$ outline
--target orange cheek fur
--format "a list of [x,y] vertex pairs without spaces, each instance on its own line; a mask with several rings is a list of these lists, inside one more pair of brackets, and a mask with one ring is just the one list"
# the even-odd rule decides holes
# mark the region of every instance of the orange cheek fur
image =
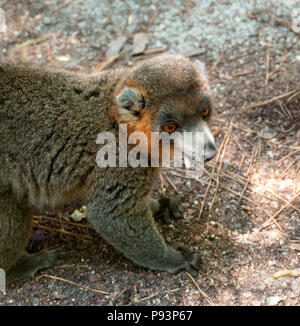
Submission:
[[[117,107],[116,105],[114,109],[116,121],[120,124],[127,124],[127,130],[128,136],[134,132],[143,132],[146,136],[148,140],[148,153],[150,159],[151,149],[151,142],[152,122],[152,117],[153,113],[157,111],[157,108],[152,108],[148,110],[142,110],[139,117],[132,116],[130,120],[123,120],[118,111]],[[146,93],[144,89],[137,83],[131,80],[127,80],[124,86],[136,88],[146,99]],[[123,85],[122,87],[117,89],[115,93],[116,97],[124,87]]]
[[128,124],[128,134],[130,134],[133,132],[143,132],[146,136],[148,140],[148,154],[152,153],[151,152],[151,141],[152,123],[151,119],[152,115],[151,112],[144,112],[143,111],[142,116],[139,121],[135,122],[131,123],[133,124]]
[[152,130],[151,123],[152,125],[151,116],[152,116],[151,112],[143,112],[141,113],[141,117],[137,118],[133,117],[130,121],[122,119],[117,110],[116,108],[115,111],[115,117],[119,125],[120,124],[126,124],[127,126],[127,136],[131,135],[134,132],[142,132],[146,135],[148,142],[148,152],[150,155],[151,151],[151,134]]
[[[146,112],[148,111],[141,113],[141,116],[138,121],[136,120],[126,121],[122,121],[119,115],[116,114],[116,118],[119,124],[124,123],[122,124],[127,124],[127,134],[128,136],[134,132],[142,132],[146,135],[148,142],[148,149],[146,149],[148,153],[149,160],[151,160],[151,145],[152,119],[151,121],[152,116],[152,112]],[[159,161],[161,160],[163,151],[164,151],[163,147],[161,142],[159,142]],[[171,144],[170,151],[170,157],[171,159],[174,155],[174,149],[172,145]],[[155,140],[154,143],[158,143]]]

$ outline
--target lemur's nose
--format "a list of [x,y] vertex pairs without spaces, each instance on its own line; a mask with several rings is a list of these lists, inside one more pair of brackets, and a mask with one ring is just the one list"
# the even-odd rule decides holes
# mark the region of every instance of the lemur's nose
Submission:
[[212,159],[216,155],[217,151],[215,145],[213,143],[209,143],[204,146],[204,153],[205,163],[206,163]]

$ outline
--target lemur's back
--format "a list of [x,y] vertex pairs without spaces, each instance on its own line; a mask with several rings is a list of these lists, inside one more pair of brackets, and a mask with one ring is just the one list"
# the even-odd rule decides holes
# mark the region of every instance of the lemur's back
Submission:
[[[21,200],[25,196],[29,196],[29,201],[38,206],[53,206],[57,200],[65,201],[63,193],[79,187],[81,181],[86,179],[91,172],[95,163],[97,133],[103,131],[104,126],[111,126],[113,122],[113,115],[108,109],[112,107],[111,87],[106,84],[114,82],[110,75],[104,73],[94,78],[83,78],[71,73],[45,70],[28,66],[0,63],[0,191],[10,187]],[[61,189],[57,189],[57,184],[62,185]]]

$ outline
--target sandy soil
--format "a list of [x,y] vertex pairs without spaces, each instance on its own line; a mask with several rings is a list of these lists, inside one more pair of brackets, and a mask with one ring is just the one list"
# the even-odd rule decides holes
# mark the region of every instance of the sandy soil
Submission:
[[[292,14],[297,13],[297,1],[232,1],[228,0],[210,1],[132,1],[100,1],[95,7],[95,1],[33,1],[1,0],[0,6],[6,13],[7,31],[0,34],[0,59],[27,62],[87,72],[123,65],[132,65],[152,52],[183,53],[193,59],[197,58],[206,63],[215,97],[217,114],[212,126],[219,149],[219,155],[208,165],[202,178],[198,180],[176,176],[170,171],[164,171],[154,188],[157,199],[163,194],[180,198],[185,209],[185,217],[168,225],[157,222],[167,241],[180,242],[193,250],[201,252],[208,267],[208,271],[193,278],[183,271],[174,276],[167,273],[149,271],[135,265],[118,253],[97,234],[86,220],[76,223],[67,215],[62,217],[48,216],[35,217],[34,236],[28,247],[31,252],[52,245],[61,245],[69,255],[62,266],[39,272],[34,278],[9,285],[6,295],[0,294],[0,305],[239,305],[300,305],[300,277],[285,276],[275,279],[273,273],[284,270],[299,271],[300,239],[300,176],[300,57],[299,34],[293,24]],[[135,49],[134,35],[144,31],[145,48],[139,56],[131,56]]]

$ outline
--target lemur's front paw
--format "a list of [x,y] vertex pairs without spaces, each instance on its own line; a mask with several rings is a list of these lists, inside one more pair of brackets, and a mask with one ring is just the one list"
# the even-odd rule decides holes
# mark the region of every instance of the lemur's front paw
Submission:
[[205,272],[207,271],[207,267],[206,265],[201,258],[200,254],[198,253],[194,253],[186,249],[180,244],[176,243],[178,244],[173,244],[173,248],[180,252],[182,256],[186,263],[184,269],[188,272],[193,276],[195,277],[198,273],[198,271],[206,273]]
[[159,200],[159,204],[160,206],[159,211],[155,214],[155,218],[160,219],[162,219],[164,223],[168,223],[169,224],[172,222],[172,218],[176,218],[175,219],[184,217],[183,216],[183,209],[179,201],[174,198],[164,197],[163,197]]
[[199,253],[193,253],[184,249],[182,250],[180,250],[187,263],[186,268],[185,268],[187,272],[189,272],[192,276],[196,276],[198,273],[198,271],[202,272],[206,272],[207,271],[207,267],[205,263],[202,260]]
[[190,251],[185,249],[180,245],[176,244],[175,246],[168,245],[168,248],[164,258],[160,263],[158,269],[164,270],[172,273],[176,273],[182,270],[189,272],[192,276],[196,277],[199,271],[206,272],[206,266],[202,260],[199,254],[190,252]]

